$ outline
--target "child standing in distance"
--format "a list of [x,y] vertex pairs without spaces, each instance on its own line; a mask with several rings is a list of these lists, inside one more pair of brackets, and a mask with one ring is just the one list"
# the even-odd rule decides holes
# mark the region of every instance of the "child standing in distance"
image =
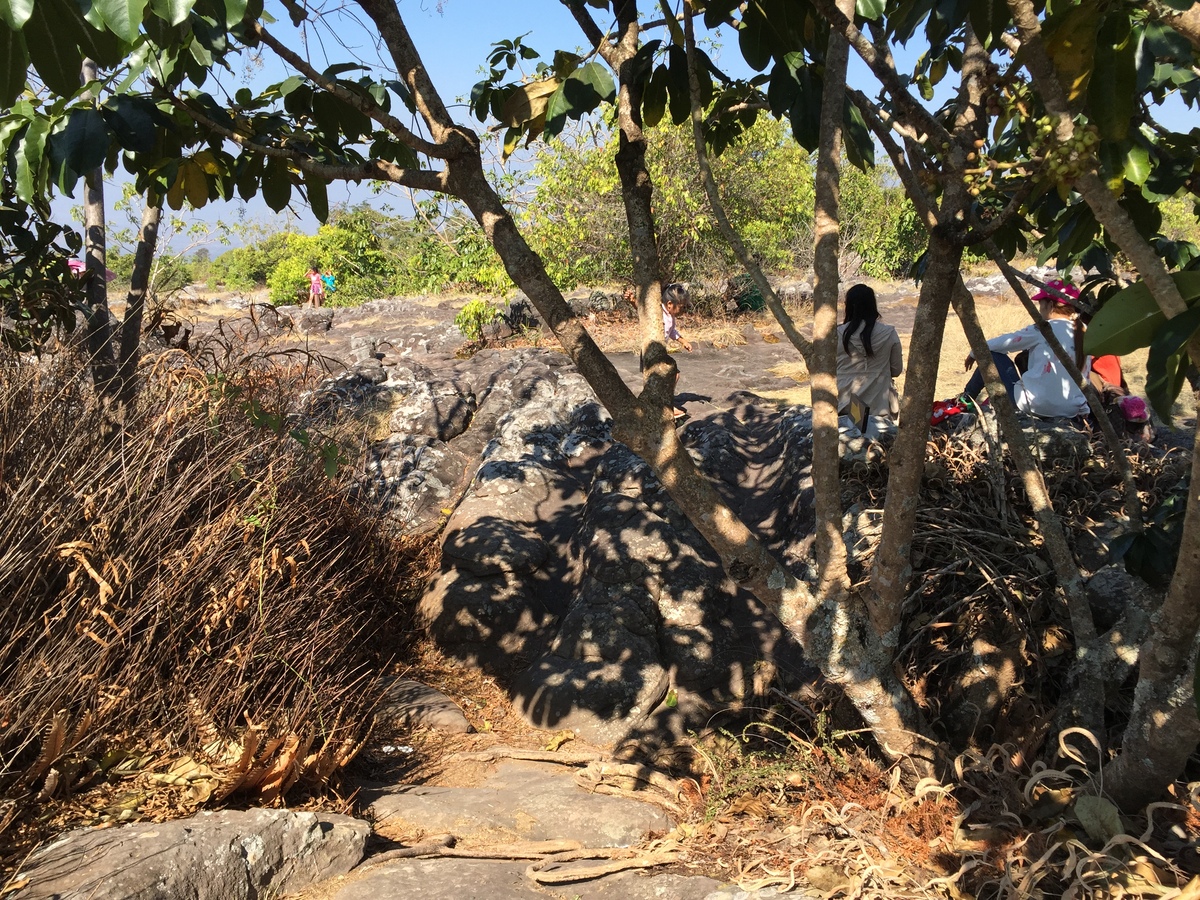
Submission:
[[[681,335],[678,326],[677,317],[685,308],[689,299],[689,294],[685,285],[673,281],[664,287],[662,293],[662,305],[665,340],[670,341],[677,341],[682,348],[689,353],[692,349],[692,344]],[[677,424],[681,422],[688,416],[687,411],[677,406],[672,411]]]
[[316,265],[310,267],[307,276],[310,282],[309,299],[309,305],[313,307],[318,307],[322,306],[325,293],[324,284],[320,271]]
[[667,341],[676,340],[684,350],[690,352],[693,345],[681,335],[678,326],[677,317],[685,308],[689,299],[688,289],[682,283],[672,282],[664,287],[662,294],[662,301],[664,332]]

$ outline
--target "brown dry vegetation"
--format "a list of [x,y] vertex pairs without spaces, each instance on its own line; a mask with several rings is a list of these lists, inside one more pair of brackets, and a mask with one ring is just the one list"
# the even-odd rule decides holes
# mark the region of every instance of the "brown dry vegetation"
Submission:
[[141,401],[117,423],[96,406],[79,360],[62,357],[42,367],[9,355],[0,360],[0,558],[0,622],[9,639],[0,653],[0,841],[7,866],[20,851],[59,827],[176,815],[205,803],[273,801],[323,787],[355,754],[365,739],[376,678],[411,651],[411,600],[433,560],[430,541],[387,537],[368,511],[348,500],[345,479],[329,472],[338,456],[354,456],[338,434],[290,414],[313,373],[305,358],[266,358],[228,341],[203,349],[213,366],[197,369],[192,358],[173,351],[154,360]]

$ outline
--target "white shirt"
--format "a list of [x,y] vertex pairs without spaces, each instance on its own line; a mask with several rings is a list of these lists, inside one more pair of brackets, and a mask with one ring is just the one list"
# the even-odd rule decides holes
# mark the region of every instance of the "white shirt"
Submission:
[[[1024,413],[1045,417],[1075,417],[1088,413],[1088,404],[1081,390],[1071,379],[1035,325],[1031,325],[1018,331],[990,339],[987,344],[991,350],[1006,353],[1029,352],[1028,367],[1014,389],[1017,408]],[[1067,319],[1049,319],[1050,326],[1059,343],[1069,352],[1074,352],[1074,321]],[[1090,362],[1084,371],[1086,377]]]
[[872,355],[867,356],[862,340],[862,327],[857,328],[850,340],[850,353],[846,352],[843,341],[847,323],[840,324],[837,335],[837,353],[838,409],[843,412],[849,405],[851,393],[858,395],[870,410],[870,414],[895,417],[899,410],[899,399],[892,379],[903,372],[901,342],[894,327],[876,319],[871,335]]

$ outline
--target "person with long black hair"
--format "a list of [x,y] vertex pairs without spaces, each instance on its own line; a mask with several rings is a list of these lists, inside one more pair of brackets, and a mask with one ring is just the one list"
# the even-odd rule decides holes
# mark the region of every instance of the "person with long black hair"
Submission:
[[844,301],[845,311],[844,323],[838,327],[837,375],[839,396],[838,403],[839,412],[846,414],[849,410],[852,395],[856,396],[869,410],[870,415],[893,418],[899,413],[899,400],[893,379],[903,371],[901,342],[895,328],[882,322],[873,289],[864,284],[855,284],[847,290]]

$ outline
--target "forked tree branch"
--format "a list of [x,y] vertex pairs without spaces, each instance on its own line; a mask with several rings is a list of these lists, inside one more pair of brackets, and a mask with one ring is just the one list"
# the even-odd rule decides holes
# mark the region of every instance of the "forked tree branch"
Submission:
[[413,132],[398,119],[381,108],[379,104],[348,89],[343,85],[319,72],[313,66],[267,31],[262,25],[256,22],[253,26],[253,31],[260,41],[268,46],[285,61],[320,87],[353,108],[377,122],[401,142],[416,152],[433,158],[444,159],[461,152],[461,148],[451,149],[441,144],[428,141]]

